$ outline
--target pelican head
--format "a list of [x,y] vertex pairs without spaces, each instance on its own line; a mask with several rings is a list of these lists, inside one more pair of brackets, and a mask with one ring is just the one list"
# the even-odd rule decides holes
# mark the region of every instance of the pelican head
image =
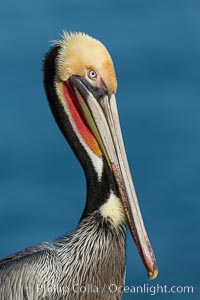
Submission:
[[[154,279],[158,273],[155,257],[146,232],[139,206],[134,186],[129,168],[122,137],[115,96],[117,88],[117,81],[113,63],[110,55],[104,45],[97,40],[83,33],[77,33],[69,34],[65,33],[62,40],[55,44],[45,58],[44,71],[44,83],[51,108],[58,124],[80,161],[86,174],[88,191],[86,208],[82,216],[92,213],[95,209],[99,209],[103,216],[110,216],[115,227],[121,222],[127,222],[143,262],[147,270],[150,279]],[[114,201],[110,194],[118,196],[119,202]]]

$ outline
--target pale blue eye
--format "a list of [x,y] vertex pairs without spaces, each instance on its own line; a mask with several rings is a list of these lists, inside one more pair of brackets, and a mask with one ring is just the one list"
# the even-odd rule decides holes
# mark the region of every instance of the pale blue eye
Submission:
[[95,79],[97,76],[97,75],[96,71],[92,70],[91,69],[88,73],[89,78],[91,79]]

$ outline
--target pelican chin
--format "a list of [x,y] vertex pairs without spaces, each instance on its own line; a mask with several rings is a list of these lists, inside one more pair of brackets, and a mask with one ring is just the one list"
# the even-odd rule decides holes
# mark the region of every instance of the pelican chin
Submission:
[[[158,273],[155,257],[146,232],[139,206],[127,159],[121,131],[115,95],[117,88],[117,82],[113,62],[106,48],[97,40],[87,35],[80,33],[64,34],[63,40],[56,43],[45,56],[44,65],[44,85],[50,107],[59,127],[69,143],[80,162],[85,173],[87,186],[87,195],[85,208],[77,228],[70,234],[49,243],[44,243],[31,247],[0,261],[0,282],[4,285],[0,285],[0,296],[5,298],[8,294],[7,287],[14,289],[17,296],[11,299],[79,299],[121,299],[121,294],[112,294],[107,290],[103,290],[104,285],[115,284],[119,286],[123,285],[125,273],[125,253],[126,223],[128,225],[150,279],[154,279]],[[69,292],[62,294],[57,291],[56,287],[70,287],[77,282],[81,284],[88,283],[98,287],[104,293],[93,295]],[[27,288],[30,282],[32,287],[36,284],[43,284],[45,289],[37,293],[31,288]],[[46,292],[51,285],[51,293]],[[40,268],[45,272],[39,272]]]

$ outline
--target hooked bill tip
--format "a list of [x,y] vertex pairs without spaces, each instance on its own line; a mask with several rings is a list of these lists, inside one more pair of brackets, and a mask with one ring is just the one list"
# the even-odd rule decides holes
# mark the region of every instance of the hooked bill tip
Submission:
[[154,272],[148,272],[148,275],[150,280],[154,280],[158,275],[158,268],[157,267],[152,271]]

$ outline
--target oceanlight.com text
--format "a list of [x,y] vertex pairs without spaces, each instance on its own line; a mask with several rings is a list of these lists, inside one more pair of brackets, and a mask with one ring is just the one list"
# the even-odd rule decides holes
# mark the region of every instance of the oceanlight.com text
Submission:
[[180,285],[171,285],[173,286],[166,285],[162,285],[158,284],[154,285],[146,284],[135,286],[118,286],[114,284],[111,284],[109,287],[109,291],[112,293],[123,293],[142,294],[148,294],[152,296],[156,295],[157,294],[193,294],[194,292],[194,287],[190,285],[184,285],[186,286]]

